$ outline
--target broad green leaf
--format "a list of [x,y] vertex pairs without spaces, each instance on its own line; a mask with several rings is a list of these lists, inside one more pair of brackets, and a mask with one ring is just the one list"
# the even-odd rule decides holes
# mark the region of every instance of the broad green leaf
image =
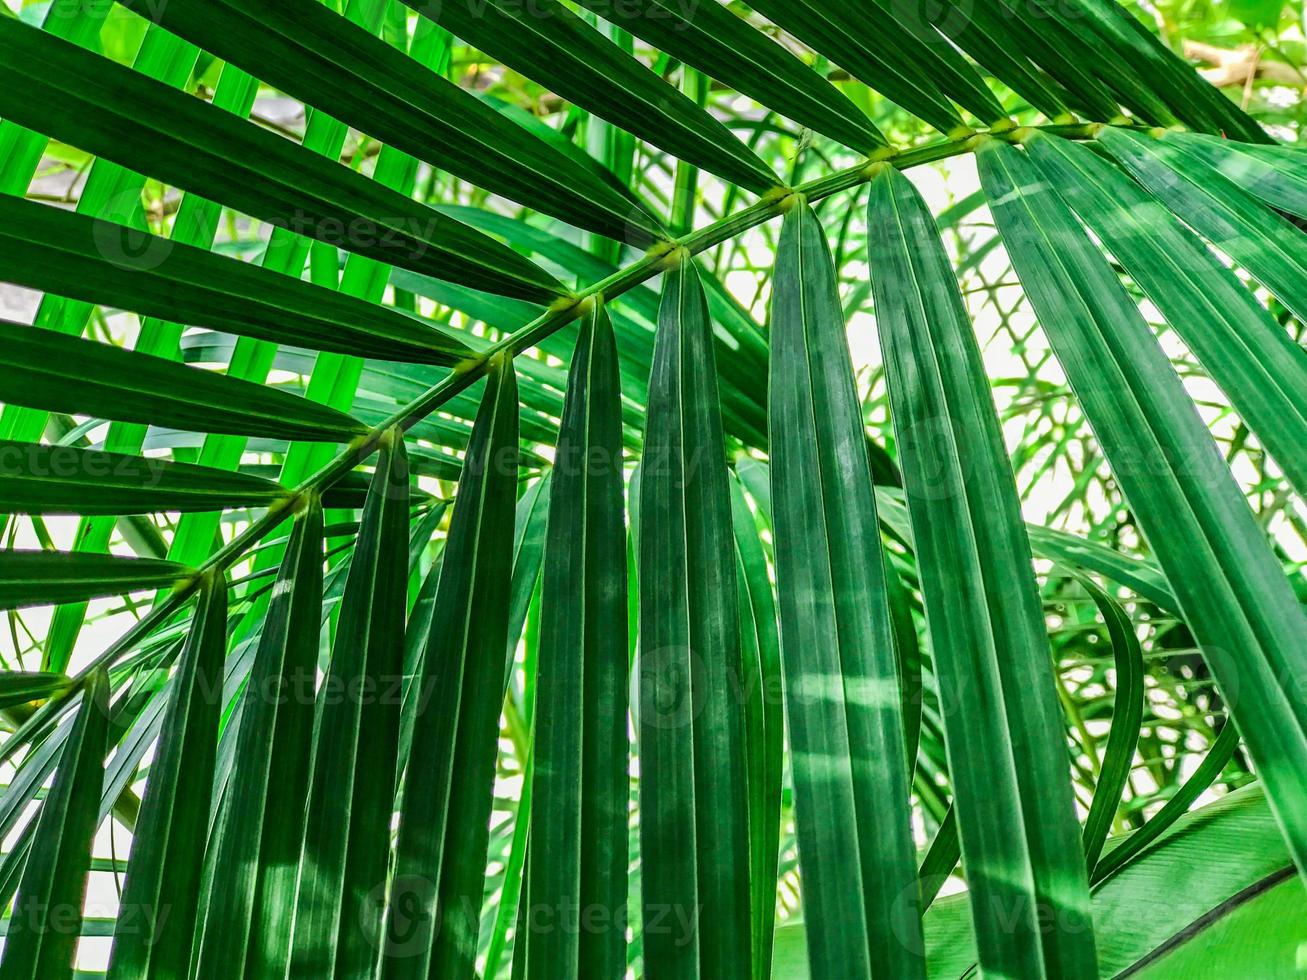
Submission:
[[1147,540],[1167,577],[1260,775],[1299,867],[1307,869],[1307,786],[1299,776],[1307,767],[1307,706],[1291,694],[1307,665],[1302,639],[1307,633],[1307,617],[1217,448],[1161,348],[1115,274],[1022,150],[993,141],[984,143],[977,155],[984,187],[1001,234],[1022,283]]
[[558,282],[511,249],[457,221],[220,108],[105,59],[91,58],[76,46],[13,20],[0,22],[0,112],[63,141],[292,231],[392,264],[487,291],[548,303],[565,292]]
[[1162,140],[1176,144],[1182,152],[1214,169],[1246,192],[1275,208],[1302,218],[1307,218],[1307,152],[1300,148],[1243,143],[1203,134],[1177,132],[1166,134]]
[[80,706],[63,743],[53,783],[41,806],[29,856],[10,916],[0,966],[0,980],[63,980],[72,976],[96,828],[109,720],[109,677],[104,671],[95,671],[82,685]]
[[831,84],[782,47],[725,6],[717,4],[697,4],[688,8],[671,0],[638,0],[631,4],[613,4],[605,0],[581,0],[584,6],[677,58],[801,124],[828,135],[857,150],[867,153],[887,143],[870,119]]
[[1257,977],[1290,977],[1302,972],[1304,953],[1302,923],[1307,920],[1307,890],[1289,868],[1279,875],[1269,875],[1231,898],[1198,930],[1182,930],[1153,950],[1138,976],[1143,980],[1165,980],[1176,977],[1211,980],[1234,976]]
[[1120,604],[1090,579],[1083,577],[1079,580],[1090,595],[1104,620],[1112,647],[1115,672],[1115,690],[1111,726],[1092,803],[1084,824],[1084,847],[1087,865],[1092,877],[1133,767],[1145,702],[1144,657],[1133,624]]
[[501,63],[518,70],[567,99],[680,158],[693,163],[737,185],[763,194],[780,184],[770,169],[720,122],[607,39],[558,0],[535,0],[528,6],[509,0],[483,0],[477,3],[427,3],[422,0],[404,0],[411,7]]
[[801,196],[787,212],[778,246],[772,311],[770,410],[771,494],[781,645],[804,916],[810,931],[809,962],[816,978],[910,977],[923,975],[915,864],[907,808],[908,780],[893,634],[865,438],[833,266],[820,223]]
[[179,585],[194,573],[182,564],[164,560],[46,551],[2,550],[0,554],[0,609],[78,601]]
[[550,148],[457,85],[429,71],[314,0],[171,0],[164,6],[149,0],[130,0],[125,5],[231,63],[247,69],[270,84],[395,147],[490,190],[616,240],[645,246],[662,235],[656,221],[620,192]]
[[[15,123],[5,120],[0,122],[0,193],[24,193],[37,169],[47,146],[47,138]],[[42,12],[43,16],[32,22],[40,24],[43,29],[93,51],[98,49],[98,37],[111,6],[88,7],[73,0],[52,0],[42,8],[38,6],[24,7],[26,13]]]
[[115,223],[92,219],[12,196],[0,195],[0,280],[159,317],[275,342],[389,359],[452,365],[471,351],[459,341],[397,311],[370,304],[192,246],[145,234]]
[[129,514],[171,511],[217,510],[242,507],[269,507],[286,498],[287,492],[277,484],[256,477],[157,458],[109,453],[63,445],[50,445],[0,440],[0,511],[33,514]]
[[223,666],[226,651],[227,585],[222,573],[206,572],[189,632],[166,696],[168,704],[149,771],[139,819],[136,823],[107,977],[111,980],[179,977],[187,974],[195,929],[205,845],[207,839],[221,705]]
[[412,746],[404,779],[394,866],[389,887],[380,976],[385,980],[436,976],[467,980],[474,976],[493,798],[499,720],[502,709],[517,478],[518,407],[513,361],[503,356],[492,365],[466,459],[445,547],[429,637],[413,691],[416,701]]
[[321,508],[312,502],[297,519],[278,574],[241,704],[231,774],[213,838],[213,884],[201,935],[197,933],[196,980],[221,980],[285,975],[307,796],[312,733],[313,709],[322,610],[323,520]]
[[372,974],[381,946],[381,897],[385,894],[391,825],[396,789],[399,728],[403,681],[403,645],[407,574],[406,563],[410,476],[401,431],[392,428],[383,441],[342,595],[331,658],[319,690],[314,730],[314,745],[290,961],[290,975],[323,978],[352,978]]
[[[1260,788],[1251,785],[1187,815],[1162,838],[1134,859],[1126,868],[1094,890],[1093,913],[1099,936],[1099,976],[1159,976],[1142,969],[1154,958],[1174,948],[1187,936],[1200,937],[1257,894],[1292,876],[1292,864]],[[950,980],[967,974],[975,960],[972,939],[966,927],[968,896],[964,893],[939,900],[926,920],[930,977]],[[1237,969],[1231,973],[1206,974],[1212,977],[1282,975],[1246,973]],[[1187,977],[1192,974],[1161,972],[1162,977]]]
[[[1293,878],[1293,865],[1259,786],[1250,785],[1188,815],[1165,836],[1095,891],[1094,912],[1105,936],[1100,948],[1100,975],[1113,976],[1136,969],[1188,934],[1203,932],[1236,910],[1239,904],[1276,881]],[[1230,964],[1234,969],[1225,976],[1277,976]],[[1290,882],[1302,890],[1300,879]]]
[[627,891],[629,780],[626,537],[617,351],[609,318],[600,301],[586,313],[572,358],[567,396],[552,476],[542,592],[534,732],[530,862],[527,883],[527,908],[557,910],[546,923],[528,913],[526,930],[514,939],[526,945],[526,969],[534,976],[617,977],[625,971],[625,921],[609,921],[598,929],[583,925],[588,909],[616,910],[626,906]]
[[[40,330],[0,319],[0,341],[7,355],[0,364],[0,401],[51,411],[199,431],[343,442],[367,429],[345,414],[285,392],[215,372],[179,365],[165,358],[73,337],[56,330]],[[111,438],[107,448],[116,448]]]
[[937,681],[964,866],[973,895],[981,962],[986,973],[1058,977],[1094,975],[1093,931],[1088,915],[1088,889],[1070,788],[1069,760],[1063,745],[1064,726],[1019,500],[971,324],[930,212],[908,179],[888,166],[874,179],[867,221],[875,229],[870,252],[878,330],[888,374],[887,381]]
[[1204,238],[1231,257],[1301,319],[1307,319],[1307,235],[1249,195],[1205,163],[1179,152],[1174,143],[1156,136],[1108,126],[1098,136],[1099,142],[1149,191]]
[[742,676],[729,488],[709,315],[698,273],[688,252],[669,255],[655,347],[639,483],[639,586],[638,729],[643,957],[649,977],[723,977],[751,975],[749,833],[744,708],[736,694]]
[[1307,492],[1307,354],[1227,268],[1160,203],[1119,170],[1086,148],[1060,138],[1033,134],[1024,145],[1048,180],[1156,306],[1230,398],[1238,414],[1258,436],[1300,492]]

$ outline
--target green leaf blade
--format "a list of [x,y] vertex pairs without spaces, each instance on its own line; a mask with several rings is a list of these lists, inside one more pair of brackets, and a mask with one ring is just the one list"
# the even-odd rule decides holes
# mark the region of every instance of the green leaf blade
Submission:
[[813,931],[807,952],[816,977],[922,976],[923,972],[912,839],[906,817],[908,782],[894,646],[869,466],[833,268],[820,224],[808,204],[799,200],[786,216],[777,255],[770,384],[771,493],[782,657],[805,917]]

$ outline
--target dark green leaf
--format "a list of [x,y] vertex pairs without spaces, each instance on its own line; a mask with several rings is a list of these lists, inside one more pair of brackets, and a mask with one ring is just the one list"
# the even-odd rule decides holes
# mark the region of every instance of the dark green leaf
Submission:
[[908,782],[894,641],[865,439],[833,267],[821,226],[807,202],[799,198],[786,215],[778,247],[772,313],[770,397],[771,494],[782,656],[803,901],[810,932],[809,956],[812,972],[818,978],[922,975],[915,861],[907,813]]
[[1070,788],[1069,760],[1062,744],[1064,725],[1016,489],[971,324],[930,212],[908,179],[887,166],[873,182],[868,221],[875,230],[870,255],[880,335],[937,681],[964,865],[973,895],[981,963],[986,972],[1055,977],[1094,975],[1093,931],[1088,916],[1088,889]]
[[1123,173],[1081,145],[1037,133],[1025,142],[1029,153],[1052,184],[1155,305],[1230,398],[1239,415],[1258,436],[1300,492],[1307,492],[1307,354],[1204,244],[1177,222],[1164,206]]
[[406,565],[410,475],[401,431],[392,429],[383,440],[343,592],[330,662],[318,694],[315,738],[289,973],[318,978],[353,978],[372,974],[380,951],[381,897],[385,894],[391,825],[396,790],[399,729],[403,681],[403,644],[407,573]]
[[0,440],[0,511],[33,514],[131,514],[170,511],[184,512],[244,507],[266,507],[286,498],[287,492],[277,484],[252,476],[156,458],[124,455],[62,445],[50,445]]
[[[545,923],[530,914],[515,941],[526,945],[526,969],[534,975],[617,977],[625,971],[625,922],[611,915],[627,903],[629,777],[626,564],[620,401],[616,346],[607,314],[598,302],[586,313],[571,363],[568,392],[553,469],[542,592],[535,721],[533,801],[527,894],[528,909],[557,910]],[[581,925],[597,908],[609,914],[602,929]]]
[[0,980],[61,980],[72,977],[94,837],[99,817],[98,807],[109,721],[109,676],[103,671],[95,671],[83,684],[80,707],[64,742],[53,784],[41,807],[32,844],[33,856],[28,860],[8,924],[0,968]]
[[138,980],[181,977],[187,974],[196,922],[204,852],[207,838],[222,695],[223,663],[226,655],[227,585],[221,573],[208,572],[203,580],[193,621],[166,696],[168,705],[149,772],[122,894],[108,973],[109,980]]
[[161,6],[153,0],[128,0],[129,7],[280,89],[385,142],[487,189],[621,241],[644,245],[662,236],[656,221],[620,192],[550,148],[457,85],[429,71],[315,0],[172,0]]
[[91,58],[74,45],[14,21],[0,18],[0,114],[85,150],[276,225],[374,259],[480,289],[547,304],[566,292],[556,280],[511,249],[455,220],[233,114],[106,59]]
[[182,564],[163,560],[61,552],[0,550],[0,609],[78,601],[180,585],[193,572]]
[[0,319],[0,342],[6,354],[0,365],[0,401],[51,411],[206,432],[218,432],[289,439],[343,442],[366,430],[364,426],[344,413],[276,389],[216,372],[179,365],[170,360],[66,335],[68,330],[42,330]]
[[1236,483],[1165,355],[1112,270],[1023,151],[994,141],[985,143],[977,153],[983,183],[999,229],[1023,285],[1147,540],[1156,554],[1253,759],[1299,865],[1307,869],[1307,786],[1299,776],[1307,767],[1307,704],[1293,695],[1302,672],[1301,653],[1307,618]]
[[202,249],[9,195],[0,195],[0,280],[157,317],[281,343],[385,359],[452,365],[472,352],[459,341],[401,313]]
[[649,975],[719,977],[751,974],[749,835],[744,709],[737,694],[742,678],[729,490],[709,314],[697,271],[688,253],[681,250],[668,258],[653,363],[639,486],[639,683],[638,726],[644,963]]
[[1204,238],[1235,260],[1302,320],[1307,320],[1307,235],[1254,199],[1205,163],[1180,152],[1171,141],[1125,129],[1107,127],[1098,136],[1103,146],[1147,189]]
[[517,478],[518,404],[512,359],[500,358],[492,366],[465,463],[445,548],[429,638],[414,693],[417,700],[412,747],[404,780],[398,839],[390,884],[381,976],[386,980],[434,976],[470,980],[474,973],[488,846],[500,714],[502,709]]
[[213,838],[213,884],[201,935],[197,936],[196,980],[236,980],[284,975],[288,957],[309,774],[315,684],[322,610],[323,520],[321,508],[313,503],[296,519],[259,637],[258,651],[242,697],[231,774]]

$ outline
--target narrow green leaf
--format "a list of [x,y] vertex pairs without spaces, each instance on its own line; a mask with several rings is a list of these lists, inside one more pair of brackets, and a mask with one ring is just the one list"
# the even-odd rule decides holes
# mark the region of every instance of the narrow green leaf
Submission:
[[223,664],[226,652],[227,584],[221,573],[208,572],[201,587],[194,617],[167,695],[168,705],[149,772],[122,894],[108,973],[109,980],[164,980],[187,975],[195,929],[203,861],[208,829],[222,696]]
[[180,365],[168,359],[69,336],[57,330],[40,330],[0,319],[0,344],[7,354],[0,364],[0,400],[11,405],[23,405],[50,411],[207,432],[218,432],[279,438],[344,442],[367,429],[348,415],[288,393],[212,371]]
[[780,184],[770,169],[720,122],[592,28],[558,0],[534,0],[530,7],[508,0],[483,0],[477,3],[427,3],[422,0],[404,0],[411,7],[496,60],[519,71],[572,102],[646,140],[737,185],[762,194]]
[[385,888],[396,786],[399,728],[403,681],[403,645],[407,576],[406,562],[410,475],[401,431],[390,430],[379,454],[342,598],[330,662],[318,695],[313,757],[291,952],[290,975],[320,978],[353,978],[372,975],[381,946],[381,901]]
[[1054,137],[1036,134],[1025,142],[1029,153],[1051,183],[1157,307],[1229,397],[1236,411],[1263,443],[1299,491],[1307,493],[1307,355],[1244,286],[1209,250],[1170,215],[1165,206],[1121,172],[1085,147]]
[[1096,886],[1132,861],[1188,812],[1190,808],[1219,778],[1240,744],[1240,738],[1234,725],[1227,720],[1200,764],[1167,801],[1164,806],[1141,827],[1100,857],[1091,872],[1091,882]]
[[743,493],[739,479],[732,472],[730,483],[733,532],[736,548],[742,657],[741,695],[745,698],[747,771],[748,775],[751,904],[753,936],[754,977],[770,978],[778,872],[781,804],[783,785],[783,705],[781,697],[781,670],[776,605],[759,529]]
[[1107,127],[1099,135],[1099,142],[1145,187],[1205,239],[1230,256],[1302,320],[1307,320],[1307,235],[1245,193],[1206,164],[1179,152],[1174,142],[1129,130]]
[[929,845],[918,870],[923,914],[928,910],[958,864],[961,853],[956,807],[951,804]]
[[[985,971],[1033,976],[1094,976],[1095,964],[1087,882],[1070,786],[1069,762],[1045,627],[1015,485],[976,341],[951,267],[928,208],[907,178],[887,166],[873,182],[869,220],[877,318],[932,648],[964,863],[973,894],[981,961]],[[1018,910],[1016,925],[1003,919]]]
[[801,199],[787,212],[778,247],[772,313],[770,396],[771,496],[783,666],[802,892],[812,975],[817,978],[910,977],[923,975],[914,850],[908,818],[908,784],[897,670],[878,526],[863,429],[833,265],[816,213]]
[[69,689],[73,682],[68,676],[59,673],[14,671],[0,671],[0,709],[52,697]]
[[871,121],[845,95],[780,45],[722,4],[696,4],[691,8],[670,0],[637,0],[629,4],[614,4],[606,0],[581,0],[584,6],[676,58],[799,123],[838,140],[859,151],[869,152],[887,143]]
[[109,721],[109,677],[104,671],[95,671],[83,684],[80,706],[62,748],[54,782],[42,804],[29,857],[8,923],[0,969],[0,980],[61,980],[72,977],[98,812]]
[[436,75],[315,0],[171,0],[163,6],[152,0],[128,0],[127,6],[229,62],[246,69],[287,94],[296,97],[404,152],[504,196],[617,240],[645,246],[662,235],[656,221],[622,192],[552,149],[454,83]]
[[1277,209],[1307,219],[1307,151],[1296,147],[1263,145],[1238,142],[1204,134],[1175,132],[1162,137],[1164,141],[1174,143],[1184,153],[1216,170],[1246,192]]
[[1307,704],[1292,695],[1306,667],[1302,637],[1307,634],[1307,618],[1224,460],[1165,355],[1117,277],[1025,154],[1012,146],[987,141],[977,153],[982,180],[999,229],[1023,285],[1147,540],[1154,550],[1252,757],[1299,867],[1307,871],[1307,786],[1300,777],[1307,768]]
[[313,502],[296,520],[276,581],[241,704],[234,757],[225,797],[214,834],[213,885],[196,951],[195,980],[221,980],[283,976],[286,971],[307,793],[322,603],[323,521],[321,508]]
[[1107,110],[1089,113],[1091,118],[1111,118],[1116,112],[1116,106],[1104,89],[1101,101],[1086,99],[1073,92],[1065,92],[1032,63],[1035,59],[1029,46],[1019,42],[1014,35],[1015,18],[1006,15],[997,0],[976,0],[965,12],[960,9],[935,21],[936,29],[970,55],[975,61],[1052,119],[1068,113],[1068,105],[1097,105]]
[[45,551],[2,550],[0,554],[0,609],[78,601],[153,589],[166,588],[182,583],[193,572],[185,566],[174,562],[152,559]]
[[1074,108],[1085,113],[1087,118],[1108,121],[1120,115],[1118,102],[1149,122],[1168,122],[1173,118],[1164,101],[1146,79],[1122,58],[1115,59],[1111,71],[1103,72],[1100,54],[1101,44],[1073,12],[1047,10],[1045,0],[977,0],[978,6],[992,12],[991,25],[1006,44],[1022,51],[1067,89]]
[[961,117],[924,65],[932,60],[925,46],[916,41],[896,19],[886,16],[869,16],[824,0],[756,0],[751,5],[775,24],[804,42],[906,110],[946,133],[964,125]]
[[0,18],[0,113],[75,146],[273,224],[374,259],[484,290],[547,304],[566,292],[556,280],[513,250],[455,220],[229,112],[104,58],[90,57],[79,47],[13,20]]
[[[526,944],[526,970],[533,976],[618,977],[626,965],[625,907],[627,894],[629,780],[627,619],[624,490],[617,350],[608,316],[599,302],[584,317],[574,353],[552,479],[542,593],[534,733],[534,776],[527,898],[527,930],[514,940]],[[547,918],[531,910],[550,910]]]
[[1143,654],[1132,623],[1119,603],[1087,577],[1079,580],[1089,593],[1105,622],[1112,647],[1115,670],[1115,691],[1110,730],[1092,803],[1084,824],[1084,846],[1088,868],[1092,872],[1097,864],[1133,766],[1145,701]]
[[643,952],[646,974],[652,977],[746,977],[752,973],[748,811],[744,709],[737,693],[742,677],[729,492],[711,326],[699,275],[688,252],[679,251],[668,259],[652,370],[639,489],[639,683],[640,847],[642,858]]
[[1102,59],[1106,57],[1129,68],[1144,81],[1143,87],[1135,90],[1137,94],[1144,91],[1162,100],[1173,115],[1198,130],[1256,142],[1269,142],[1269,138],[1258,124],[1233,101],[1210,84],[1115,0],[1071,0],[1062,4],[1051,0],[1033,0],[1038,12],[1062,24],[1077,38],[1088,62],[1099,66],[1096,75],[1109,79],[1118,72],[1101,70]]
[[503,356],[492,366],[466,459],[445,548],[430,632],[420,674],[415,682],[416,712],[411,751],[404,780],[396,854],[388,894],[381,976],[385,980],[434,977],[468,980],[474,976],[492,808],[500,715],[502,710],[517,479],[518,405],[513,361]]
[[149,315],[275,342],[386,359],[452,365],[471,352],[463,343],[393,309],[384,308],[198,248],[12,196],[0,195],[0,280]]
[[531,485],[519,500],[516,507],[511,587],[506,648],[507,663],[506,680],[511,676],[513,663],[532,600],[537,593],[544,552],[550,496],[548,492],[552,479],[552,469]]
[[276,483],[247,475],[156,458],[102,452],[70,446],[29,443],[0,440],[0,512],[39,514],[130,514],[172,511],[217,510],[242,507],[267,507],[286,497],[286,491]]

